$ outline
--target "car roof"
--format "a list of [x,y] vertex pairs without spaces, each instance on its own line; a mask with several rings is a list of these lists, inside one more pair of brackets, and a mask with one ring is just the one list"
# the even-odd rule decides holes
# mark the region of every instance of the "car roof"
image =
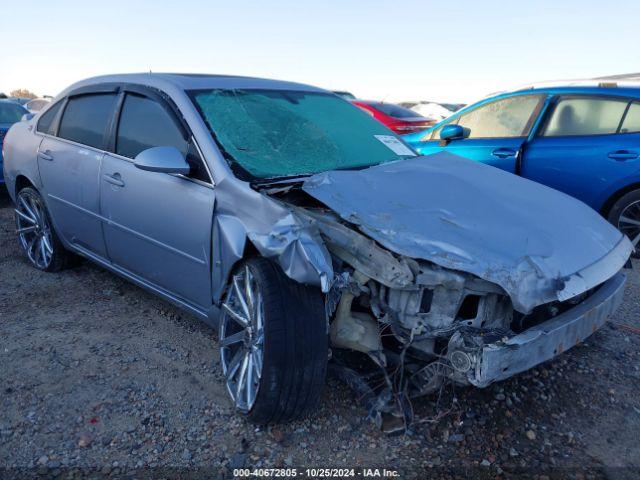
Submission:
[[502,94],[532,91],[538,92],[557,93],[577,92],[606,95],[608,94],[617,95],[640,96],[640,81],[620,81],[613,79],[604,79],[561,81],[552,81],[537,83],[533,84],[506,92]]
[[149,73],[116,74],[94,77],[75,83],[66,89],[61,95],[80,88],[107,83],[124,83],[135,84],[153,87],[163,90],[192,90],[224,88],[255,89],[266,89],[327,92],[322,89],[299,83],[242,76],[189,73]]

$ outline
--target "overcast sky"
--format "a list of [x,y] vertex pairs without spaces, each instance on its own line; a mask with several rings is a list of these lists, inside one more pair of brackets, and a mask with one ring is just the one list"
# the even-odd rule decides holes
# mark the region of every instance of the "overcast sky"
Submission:
[[160,71],[237,74],[298,81],[330,89],[348,89],[361,98],[394,100],[424,100],[469,102],[488,93],[536,81],[589,77],[640,71],[640,1],[478,1],[374,0],[305,2],[301,0],[232,1],[198,0],[164,1],[111,0],[98,2],[67,0],[1,0],[0,92],[25,87],[39,94],[54,95],[73,82],[94,75],[125,72]]

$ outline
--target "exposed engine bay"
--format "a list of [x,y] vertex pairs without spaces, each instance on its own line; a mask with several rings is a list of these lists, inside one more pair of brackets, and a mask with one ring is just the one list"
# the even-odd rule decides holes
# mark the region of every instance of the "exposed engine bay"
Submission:
[[[427,261],[408,258],[389,251],[326,208],[297,189],[296,185],[272,188],[266,192],[290,204],[296,216],[315,225],[332,257],[335,279],[326,296],[326,307],[333,361],[332,371],[356,391],[375,420],[386,432],[405,430],[412,420],[410,399],[437,392],[446,380],[461,385],[486,386],[481,374],[481,351],[485,346],[506,340],[534,325],[545,322],[584,300],[592,293],[585,292],[565,302],[555,302],[537,308],[527,314],[515,310],[508,294],[499,286],[468,273],[448,269]],[[362,354],[358,359],[354,352]]]
[[[619,271],[629,257],[630,245],[626,238],[602,223],[595,213],[575,206],[591,236],[578,253],[555,224],[535,231],[521,229],[519,222],[533,222],[538,219],[514,217],[513,232],[496,231],[509,192],[494,181],[495,198],[483,198],[474,212],[460,207],[429,207],[441,203],[447,192],[424,190],[424,175],[420,183],[405,189],[417,169],[442,173],[434,161],[408,160],[361,171],[333,171],[300,180],[292,179],[259,185],[255,188],[289,210],[312,236],[321,241],[328,253],[332,278],[323,284],[334,373],[356,390],[374,419],[387,431],[404,430],[412,421],[411,398],[438,392],[445,382],[483,387],[538,365],[587,338],[602,325],[621,301],[625,277]],[[471,162],[459,164],[461,169],[476,168]],[[542,208],[536,206],[529,215],[538,215]],[[522,189],[536,187],[529,181]],[[457,159],[443,158],[454,165]]]

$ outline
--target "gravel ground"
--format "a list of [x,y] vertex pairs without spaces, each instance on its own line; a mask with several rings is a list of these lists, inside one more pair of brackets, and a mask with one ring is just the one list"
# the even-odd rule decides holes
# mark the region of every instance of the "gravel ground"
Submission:
[[391,438],[378,431],[355,401],[354,394],[335,379],[330,379],[318,412],[312,418],[285,425],[257,429],[235,414],[224,390],[214,333],[198,320],[108,272],[86,262],[74,269],[57,274],[40,273],[27,265],[15,238],[11,203],[5,191],[0,191],[0,477],[9,478],[19,474],[66,478],[96,474],[100,477],[129,475],[180,476],[196,469],[208,478],[229,478],[236,467],[383,467],[401,472],[401,478],[511,477],[530,473],[533,478],[637,478],[640,473],[640,365],[639,274],[631,270],[625,301],[611,323],[582,344],[556,359],[520,376],[482,390],[449,388],[440,399],[424,398],[414,404],[418,421],[411,433]]

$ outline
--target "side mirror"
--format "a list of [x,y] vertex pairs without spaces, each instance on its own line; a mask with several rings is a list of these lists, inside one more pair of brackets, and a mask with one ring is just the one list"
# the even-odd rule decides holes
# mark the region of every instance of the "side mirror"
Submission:
[[26,113],[21,117],[21,121],[24,122],[31,120],[35,115],[34,113]]
[[177,148],[167,146],[165,147],[153,147],[141,152],[135,157],[134,162],[135,166],[142,170],[161,173],[186,174],[190,173],[190,167],[183,155]]
[[440,138],[442,141],[449,142],[449,141],[463,139],[469,136],[471,129],[463,127],[459,125],[454,125],[450,124],[443,127],[440,132]]

